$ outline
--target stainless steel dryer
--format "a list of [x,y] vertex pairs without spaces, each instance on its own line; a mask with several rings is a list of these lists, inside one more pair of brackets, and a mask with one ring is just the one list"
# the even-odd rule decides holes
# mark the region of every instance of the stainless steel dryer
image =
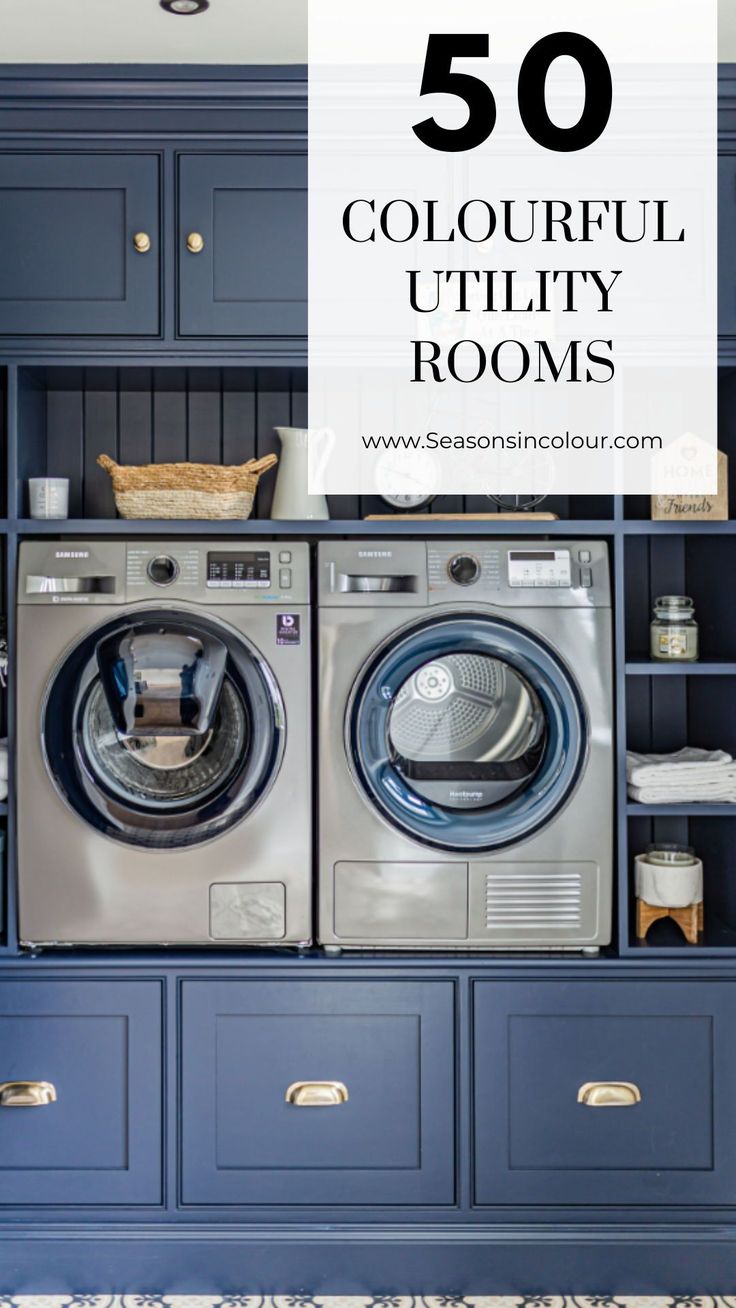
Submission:
[[612,668],[609,564],[606,544],[596,541],[529,542],[487,539],[452,543],[412,541],[325,542],[319,549],[320,713],[319,824],[320,940],[328,946],[352,948],[596,949],[610,941],[613,831]]
[[279,545],[231,540],[194,542],[133,541],[28,542],[21,545],[18,605],[18,820],[20,935],[23,944],[178,945],[281,945],[310,941],[311,923],[309,556],[306,544]]

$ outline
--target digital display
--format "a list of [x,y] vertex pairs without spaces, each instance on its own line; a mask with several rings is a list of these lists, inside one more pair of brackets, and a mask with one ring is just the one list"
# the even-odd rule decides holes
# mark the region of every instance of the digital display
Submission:
[[554,561],[556,555],[555,551],[533,551],[526,550],[522,551],[511,551],[508,558],[513,561]]
[[271,588],[270,552],[266,551],[252,552],[207,552],[207,588]]

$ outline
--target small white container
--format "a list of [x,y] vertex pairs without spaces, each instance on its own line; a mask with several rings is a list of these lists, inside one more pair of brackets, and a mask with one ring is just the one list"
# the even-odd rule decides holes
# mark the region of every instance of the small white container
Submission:
[[35,519],[66,519],[68,515],[69,491],[69,480],[65,478],[39,478],[29,478],[29,496],[30,516]]
[[680,857],[665,849],[659,858],[656,850],[635,857],[635,896],[653,907],[683,908],[703,901],[703,865],[701,860],[683,851]]

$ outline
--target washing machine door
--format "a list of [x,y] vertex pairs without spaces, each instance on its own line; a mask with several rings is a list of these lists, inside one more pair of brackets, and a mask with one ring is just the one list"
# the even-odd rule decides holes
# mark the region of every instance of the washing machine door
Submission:
[[426,845],[458,852],[487,852],[525,840],[548,823],[566,803],[577,784],[585,764],[588,742],[586,712],[573,676],[553,649],[535,633],[496,617],[478,614],[430,619],[405,631],[378,652],[353,689],[346,720],[346,747],[357,782],[381,814],[404,833]]
[[115,839],[138,846],[176,848],[210,840],[244,818],[263,797],[277,774],[284,746],[285,716],[280,690],[265,660],[243,636],[215,619],[181,611],[148,609],[125,613],[87,634],[65,656],[48,686],[42,713],[42,742],[47,769],[62,798],[89,824]]

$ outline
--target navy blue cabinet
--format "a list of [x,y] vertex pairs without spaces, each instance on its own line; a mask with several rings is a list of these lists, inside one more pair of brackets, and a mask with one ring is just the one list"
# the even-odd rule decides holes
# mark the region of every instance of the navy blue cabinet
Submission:
[[156,335],[159,330],[159,159],[155,154],[59,153],[0,153],[0,335],[16,337],[46,335]]
[[[414,982],[294,980],[266,982],[190,981],[182,982],[182,1200],[187,1205],[332,1205],[450,1204],[454,1203],[454,985],[443,981]],[[348,1100],[325,1107],[287,1102],[288,1088],[308,1082],[316,1089],[328,1081],[342,1084]]]
[[179,229],[178,240],[179,278],[179,331],[181,336],[298,337],[307,333],[307,159],[305,154],[186,154],[179,158]]
[[733,237],[736,226],[736,154],[723,154],[719,157],[718,171],[719,271],[719,297],[718,328],[719,336],[736,337],[736,242]]
[[0,1106],[0,1205],[157,1205],[162,1201],[162,1073],[161,984],[155,981],[51,980],[0,981],[0,1080],[10,1101],[17,1097],[13,1082],[46,1082],[53,1086],[57,1099],[41,1106]]
[[[475,1201],[479,1204],[637,1204],[680,1205],[736,1203],[736,1119],[732,1108],[736,1087],[736,1045],[733,1038],[736,998],[729,986],[698,981],[661,983],[651,978],[645,986],[620,981],[576,983],[476,983],[474,1037]],[[617,1106],[593,1106],[580,1100],[582,1087],[624,1082],[638,1090],[641,1100]],[[610,1098],[609,1092],[599,1090],[592,1098]]]

